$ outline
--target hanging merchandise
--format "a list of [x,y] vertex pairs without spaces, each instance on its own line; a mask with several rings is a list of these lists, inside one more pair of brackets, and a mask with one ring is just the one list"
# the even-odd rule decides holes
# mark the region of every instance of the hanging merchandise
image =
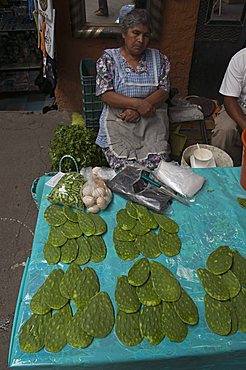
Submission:
[[[37,18],[38,42],[38,46],[41,52],[42,60],[42,64],[40,72],[35,81],[35,85],[39,87],[40,91],[46,94],[49,94],[51,98],[55,98],[56,76],[55,53],[55,37],[54,33],[55,23],[55,10],[53,7],[52,0],[35,0],[36,2],[38,15]],[[50,110],[57,109],[57,105],[54,100],[54,105],[43,108],[43,114]]]
[[35,80],[35,84],[39,87],[40,91],[46,94],[50,94],[50,97],[54,97],[55,95],[54,93],[56,85],[56,76],[55,59],[53,59],[47,54],[46,47],[45,39],[46,27],[47,26],[45,22],[44,21],[42,25],[42,29],[41,40],[40,49],[42,53],[42,67],[39,74]]
[[48,54],[53,60],[54,58],[54,54],[55,42],[54,38],[55,20],[55,9],[51,8],[50,7],[49,15],[52,10],[52,15],[51,17],[47,15],[43,12],[39,10],[39,7],[38,9],[38,33],[41,34],[41,40],[42,38],[41,45],[39,45],[39,46],[45,58],[46,54]]
[[34,19],[37,32],[37,38],[38,44],[38,48],[40,48],[41,36],[40,32],[39,31],[39,15],[37,10],[34,10],[33,13],[33,17]]
[[40,72],[35,81],[35,85],[39,87],[40,91],[46,94],[50,94],[50,97],[55,97],[56,77],[56,73],[55,60],[51,58],[47,55],[43,54],[43,63]]
[[44,16],[46,20],[52,21],[53,15],[53,5],[52,0],[38,0],[38,10],[40,14],[42,14],[43,18]]
[[44,17],[38,12],[37,28],[38,32],[38,48],[41,49],[41,45],[42,31],[44,19]]
[[53,8],[53,14],[52,21],[46,20],[46,26],[44,38],[45,40],[45,46],[46,52],[50,57],[50,58],[54,59],[54,34],[55,16],[55,11]]
[[28,12],[30,20],[33,20],[34,19],[33,14],[35,8],[34,4],[34,0],[28,0]]

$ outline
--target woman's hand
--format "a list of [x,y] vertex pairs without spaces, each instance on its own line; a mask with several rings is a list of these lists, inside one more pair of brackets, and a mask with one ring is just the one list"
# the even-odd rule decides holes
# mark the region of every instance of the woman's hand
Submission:
[[137,106],[137,110],[141,117],[142,116],[149,116],[154,113],[155,113],[155,106],[145,99],[141,99],[141,101],[139,105]]
[[[122,113],[130,110],[131,112],[129,118],[128,114],[124,113],[121,118],[127,121],[129,119],[134,121],[136,113],[134,113],[131,111],[138,112],[140,116],[149,116],[156,112],[156,107],[160,106],[163,102],[167,100],[168,96],[168,92],[162,89],[158,89],[158,90],[154,92],[150,95],[144,99],[140,98],[128,97],[118,93],[114,91],[107,91],[101,95],[101,100],[106,104],[114,108],[119,108],[124,109]],[[132,118],[132,114],[135,116]]]
[[124,121],[131,123],[137,123],[140,119],[140,115],[138,111],[136,110],[130,109],[126,109],[119,114],[119,118],[120,118]]

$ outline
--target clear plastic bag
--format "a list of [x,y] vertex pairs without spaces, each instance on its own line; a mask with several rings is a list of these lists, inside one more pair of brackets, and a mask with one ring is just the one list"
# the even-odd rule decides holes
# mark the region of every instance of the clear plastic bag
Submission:
[[116,174],[116,173],[112,168],[106,167],[94,167],[93,169],[92,167],[92,172],[97,178],[102,180],[105,181],[111,180]]
[[76,172],[71,172],[64,174],[52,190],[47,199],[52,203],[55,204],[67,205],[71,207],[75,207],[79,209],[85,208],[81,198],[80,193],[82,187],[85,182],[84,177],[80,174]]
[[165,194],[158,188],[145,181],[141,176],[143,168],[140,166],[129,165],[119,172],[117,174],[114,178],[107,183],[107,184],[112,191],[118,193],[127,199],[142,205],[157,212],[161,213],[168,208],[171,197]]
[[[59,172],[50,180],[54,180],[57,177],[61,177],[60,179],[53,188],[47,199],[52,203],[55,204],[67,205],[71,207],[75,207],[79,209],[85,208],[81,198],[80,193],[82,187],[86,181],[83,176],[79,173],[78,166],[76,160],[70,155],[65,155],[60,159],[59,166]],[[65,160],[71,160],[77,172],[73,171],[63,174],[62,169]]]
[[106,186],[105,182],[94,173],[92,167],[82,168],[80,172],[86,179],[86,182],[81,190],[81,197],[84,204],[88,211],[92,213],[96,213],[107,208],[112,199],[112,193],[110,189]]
[[205,181],[204,177],[194,173],[191,168],[186,168],[180,167],[178,163],[174,162],[169,162],[161,161],[158,166],[154,171],[155,176],[164,184],[168,186],[180,194],[187,197],[192,198],[202,187]]

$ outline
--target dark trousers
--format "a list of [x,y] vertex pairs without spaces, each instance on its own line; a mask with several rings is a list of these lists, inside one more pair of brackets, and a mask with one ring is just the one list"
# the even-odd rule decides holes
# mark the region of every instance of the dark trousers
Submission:
[[98,0],[99,9],[101,9],[105,15],[108,15],[108,7],[107,0]]

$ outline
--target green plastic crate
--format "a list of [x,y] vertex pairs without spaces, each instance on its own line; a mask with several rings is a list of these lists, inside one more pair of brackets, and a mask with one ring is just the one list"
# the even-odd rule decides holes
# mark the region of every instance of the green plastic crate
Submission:
[[95,95],[96,85],[96,64],[95,60],[91,59],[82,59],[80,63],[80,74],[82,91],[83,101],[83,110],[85,119],[85,123],[86,127],[91,128],[99,128],[99,120],[103,106],[103,104],[100,99],[100,98]]

